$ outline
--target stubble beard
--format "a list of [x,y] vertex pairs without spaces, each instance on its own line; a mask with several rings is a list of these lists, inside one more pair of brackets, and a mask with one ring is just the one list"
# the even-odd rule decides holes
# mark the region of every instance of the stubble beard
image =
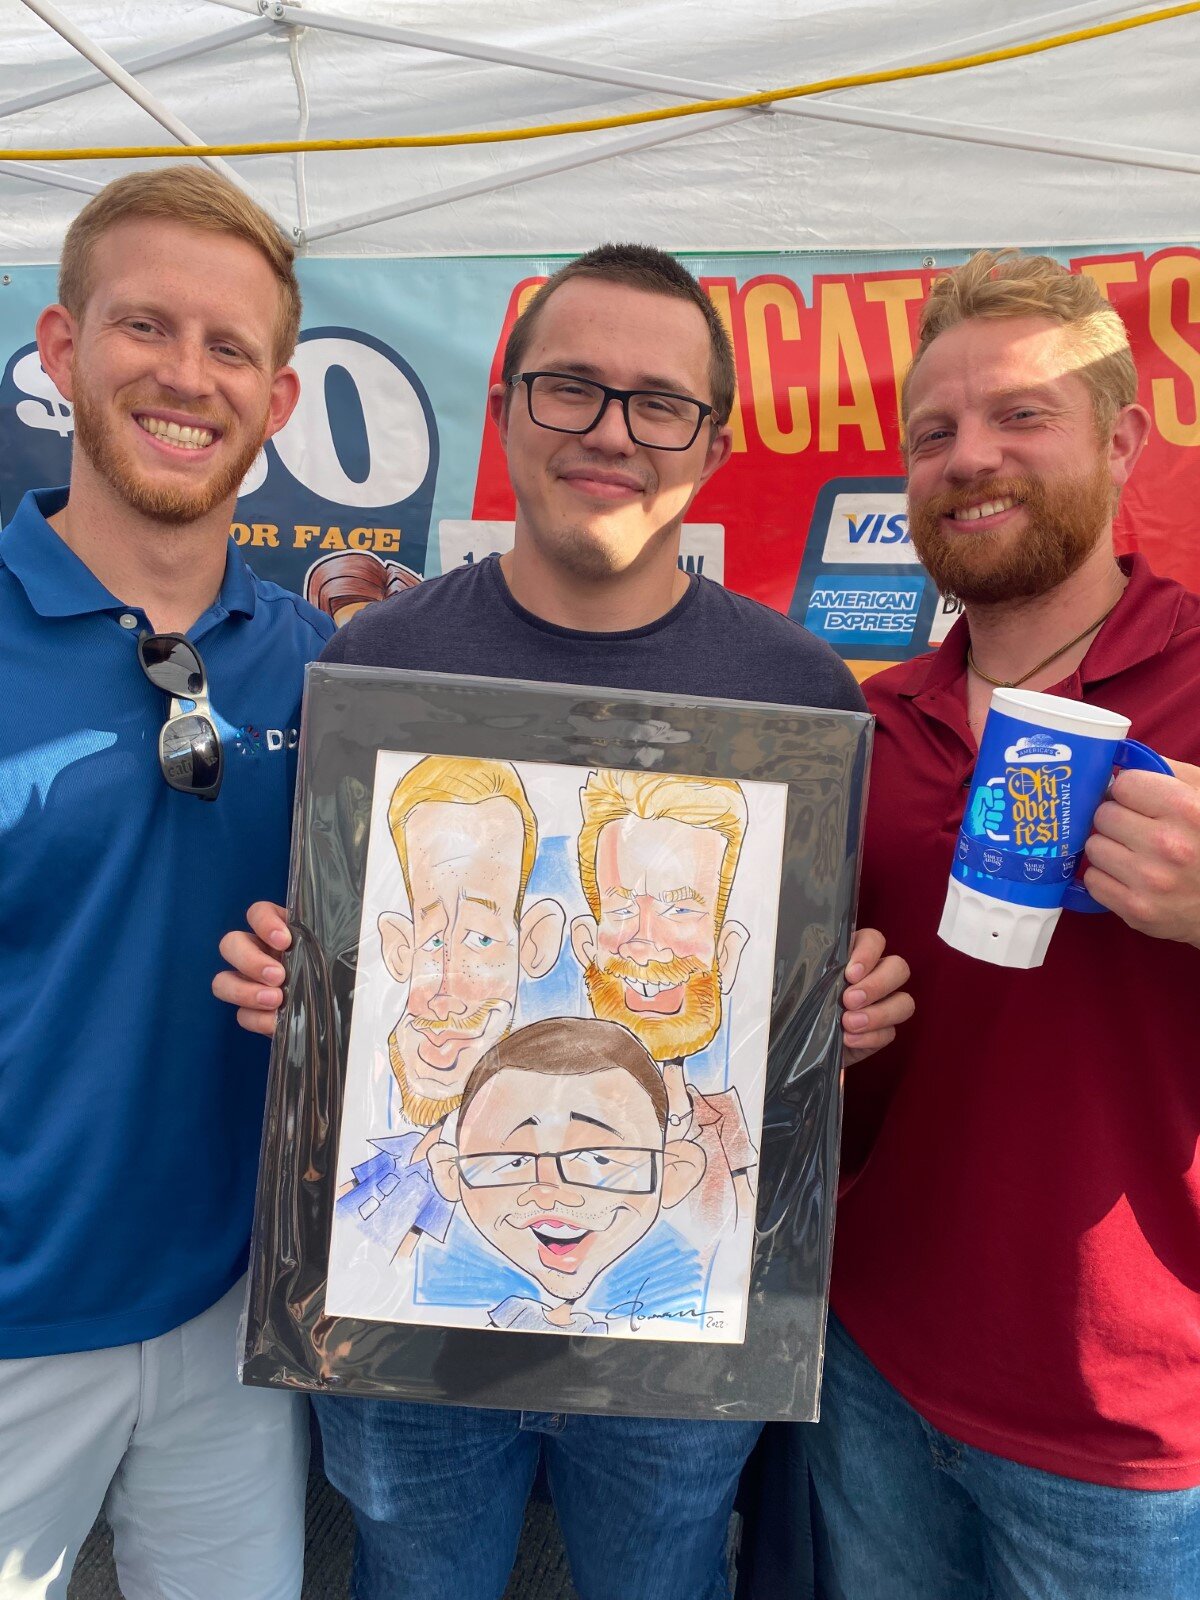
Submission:
[[81,450],[93,468],[130,508],[148,519],[174,526],[185,526],[204,518],[221,504],[233,498],[261,448],[266,431],[267,413],[265,409],[259,426],[251,429],[237,454],[214,467],[210,476],[190,488],[146,481],[119,442],[118,425],[92,397],[76,366],[73,370],[75,448]]
[[[990,479],[969,489],[942,492],[910,505],[909,532],[919,560],[941,591],[969,603],[984,605],[1038,597],[1057,588],[1080,568],[1107,532],[1114,505],[1113,488],[1103,461],[1098,461],[1089,473],[1046,481],[1028,477]],[[1016,538],[1005,532],[971,532],[969,523],[952,536],[944,534],[939,518],[968,504],[1011,497],[1021,502],[1026,518],[1026,529]]]

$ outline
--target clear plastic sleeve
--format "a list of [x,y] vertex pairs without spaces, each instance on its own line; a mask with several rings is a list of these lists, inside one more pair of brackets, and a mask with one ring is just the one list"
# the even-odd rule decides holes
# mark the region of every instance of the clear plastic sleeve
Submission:
[[840,1114],[840,999],[855,907],[871,721],[860,714],[319,664],[309,668],[292,853],[288,992],[272,1055],[245,1324],[243,1381],[326,1392],[520,1409],[685,1417],[814,1419],[817,1412],[834,1216]]

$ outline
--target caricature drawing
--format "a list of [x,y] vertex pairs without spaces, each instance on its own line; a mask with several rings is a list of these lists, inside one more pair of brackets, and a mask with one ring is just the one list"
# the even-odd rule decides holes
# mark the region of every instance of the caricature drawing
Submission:
[[387,1049],[404,1116],[412,1131],[370,1141],[376,1154],[353,1168],[353,1181],[337,1204],[369,1237],[405,1256],[423,1232],[443,1238],[451,1213],[432,1186],[426,1159],[439,1123],[458,1105],[466,1080],[479,1059],[512,1027],[520,973],[535,980],[553,968],[561,948],[565,919],[561,905],[549,898],[526,903],[526,892],[537,849],[537,821],[516,771],[508,762],[431,756],[415,764],[396,785],[388,807],[388,822],[410,908],[381,912],[377,926],[386,970],[407,990],[403,1012],[388,1036]]
[[542,1288],[545,1300],[513,1295],[488,1313],[491,1326],[515,1330],[599,1334],[608,1332],[607,1323],[579,1305],[601,1275],[650,1232],[661,1211],[679,1204],[702,1180],[705,1157],[697,1143],[668,1135],[667,1092],[657,1067],[634,1035],[616,1023],[576,1018],[550,1018],[515,1031],[489,1050],[472,1072],[459,1109],[454,1143],[444,1136],[429,1154],[436,1185],[445,1202],[459,1204],[479,1235]]
[[655,1060],[663,1064],[672,1128],[699,1140],[708,1158],[708,1175],[700,1197],[710,1225],[720,1229],[754,1206],[750,1172],[758,1161],[736,1089],[705,1096],[685,1080],[684,1059],[705,1050],[722,1027],[722,996],[732,988],[749,938],[747,929],[726,914],[747,825],[747,806],[741,789],[734,781],[651,774],[627,769],[590,772],[580,795],[583,822],[578,838],[579,879],[591,913],[572,920],[571,941],[595,1015],[630,1028]]
[[782,784],[384,750],[377,759],[340,1137],[326,1304],[331,1313],[413,1324],[736,1343],[744,1330],[754,1246],[754,1213],[786,804]]

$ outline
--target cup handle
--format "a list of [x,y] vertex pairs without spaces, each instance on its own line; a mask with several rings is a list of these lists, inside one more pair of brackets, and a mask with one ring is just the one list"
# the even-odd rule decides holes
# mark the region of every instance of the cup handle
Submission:
[[[1114,757],[1114,769],[1119,770],[1142,770],[1172,775],[1172,770],[1167,761],[1147,746],[1136,740],[1123,740],[1118,743]],[[1076,877],[1067,888],[1063,903],[1064,909],[1091,914],[1102,913],[1108,909],[1097,902],[1084,888],[1080,879]],[[1081,871],[1087,862],[1081,861]]]

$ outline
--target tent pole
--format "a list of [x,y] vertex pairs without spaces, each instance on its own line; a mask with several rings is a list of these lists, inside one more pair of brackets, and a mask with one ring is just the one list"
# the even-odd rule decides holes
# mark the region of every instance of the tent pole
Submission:
[[314,11],[284,3],[279,6],[281,19],[295,26],[390,43],[421,50],[604,84],[680,95],[686,98],[717,98],[746,91],[631,69],[610,67],[465,41]]
[[103,185],[98,182],[79,177],[74,174],[46,168],[42,163],[7,162],[0,158],[0,176],[12,177],[91,195],[99,192]]
[[383,207],[324,223],[307,231],[304,236],[305,243],[336,236],[381,222],[433,209],[458,200],[482,195],[543,177],[569,171],[613,157],[631,153],[744,120],[754,115],[754,107],[713,114],[701,123],[698,119],[689,126],[673,125],[594,145],[587,151],[520,166],[503,173],[465,183]]
[[[133,74],[145,72],[169,64],[198,57],[273,29],[276,25],[271,19],[262,18],[142,57],[128,63],[124,70]],[[0,118],[73,96],[110,81],[106,73],[94,70],[0,104]]]
[[[1163,151],[1044,135],[982,124],[954,123],[902,113],[886,113],[862,107],[851,107],[821,99],[809,100],[806,111],[796,107],[794,114],[891,132],[1062,157],[1099,161],[1142,168],[1200,174],[1200,156],[1179,152]],[[781,115],[793,114],[793,107],[783,103],[776,108]]]
[[[185,146],[204,145],[204,141],[148,91],[109,54],[93,42],[46,0],[22,0],[23,4],[55,31],[95,67],[115,84]],[[249,187],[234,170],[219,158],[199,157],[210,167],[238,186],[244,192],[249,192]]]

